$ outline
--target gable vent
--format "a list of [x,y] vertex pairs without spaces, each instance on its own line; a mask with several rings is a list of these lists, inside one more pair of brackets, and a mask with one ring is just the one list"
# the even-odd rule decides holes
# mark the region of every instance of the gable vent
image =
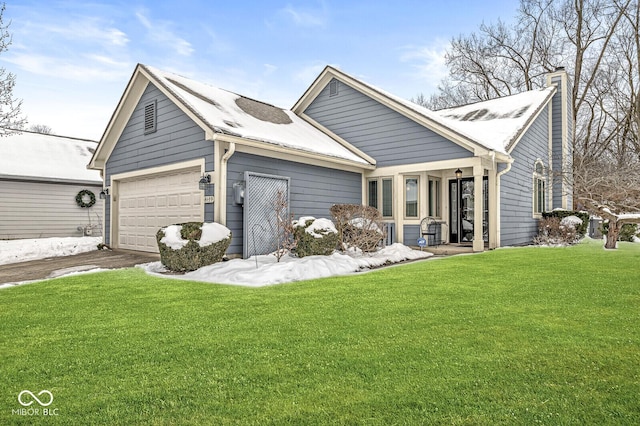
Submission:
[[338,81],[334,79],[334,80],[331,81],[329,87],[329,97],[338,95]]
[[152,102],[147,103],[144,107],[144,133],[148,134],[156,131],[157,126],[156,125],[156,115],[157,117],[156,111],[157,101],[153,100]]

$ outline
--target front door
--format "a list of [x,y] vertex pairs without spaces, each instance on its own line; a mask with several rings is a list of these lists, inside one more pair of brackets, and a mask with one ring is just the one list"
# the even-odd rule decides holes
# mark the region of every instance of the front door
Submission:
[[[464,178],[449,181],[449,193],[450,207],[449,211],[450,227],[449,241],[452,243],[472,243],[474,235],[474,178]],[[488,242],[488,231],[487,227],[488,221],[488,181],[486,177],[483,180],[483,239]]]

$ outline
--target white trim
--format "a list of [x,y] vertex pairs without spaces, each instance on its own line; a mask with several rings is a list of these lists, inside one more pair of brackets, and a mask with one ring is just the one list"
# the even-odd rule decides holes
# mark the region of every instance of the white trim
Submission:
[[[403,203],[403,209],[402,207],[404,221],[407,222],[415,220],[419,220],[421,216],[421,212],[422,208],[421,203],[423,197],[420,196],[421,190],[421,176],[417,174],[415,175],[402,175],[403,187],[402,195]],[[417,200],[416,201],[416,216],[407,216],[407,198],[406,183],[407,179],[415,179],[416,181]]]
[[[442,220],[443,212],[442,206],[444,205],[443,199],[443,180],[441,176],[435,176],[426,172],[426,195],[425,216],[432,217],[436,219]],[[439,192],[434,199],[436,204],[434,207],[434,212],[438,214],[434,215],[431,215],[430,206],[430,202],[432,198],[430,187],[430,182],[432,181],[438,184],[434,185],[439,187]]]
[[474,227],[473,250],[475,252],[480,252],[484,251],[484,246],[483,233],[484,229],[483,219],[484,213],[483,209],[484,193],[483,195],[484,168],[481,166],[474,166],[473,170],[474,186]]
[[218,202],[214,204],[214,221],[226,226],[227,222],[227,176],[228,160],[233,156],[236,151],[236,144],[232,142],[225,144],[226,153],[223,149],[222,142],[219,141],[214,145],[218,148],[215,156],[216,160],[215,170],[217,171],[216,178],[216,185],[213,189],[217,196],[215,198]]
[[528,132],[530,128],[536,120],[544,110],[546,106],[552,104],[551,100],[552,100],[556,92],[550,92],[550,93],[544,102],[540,107],[538,111],[534,114],[520,131],[517,137],[513,142],[509,144],[507,151],[510,155],[511,154],[522,138]]
[[[549,109],[548,136],[548,159],[549,169],[552,173],[556,169],[556,165],[554,164],[553,157],[553,103],[550,103]],[[551,206],[553,209],[553,177],[548,189],[549,194],[549,198],[551,202]],[[562,168],[562,165],[559,167]]]
[[404,237],[404,226],[405,222],[404,215],[404,196],[400,195],[404,190],[405,185],[404,180],[401,175],[395,175],[392,185],[393,189],[392,205],[396,226],[396,238],[399,243],[405,244]]
[[499,247],[499,240],[498,236],[499,224],[499,209],[500,207],[498,203],[499,199],[499,188],[497,174],[497,170],[488,170],[488,199],[489,221],[488,225],[489,231],[489,249],[494,249]]
[[201,167],[201,172],[205,173],[205,159],[202,158],[192,160],[183,162],[169,164],[150,168],[134,170],[134,171],[115,174],[111,175],[111,181],[118,180],[116,181],[131,180],[137,177],[164,173],[189,168]]
[[272,158],[276,158],[288,161],[353,172],[362,173],[366,170],[372,170],[376,167],[374,165],[362,163],[321,154],[306,151],[298,150],[269,143],[233,136],[220,134],[216,134],[214,140],[236,144],[236,151]]
[[[366,190],[363,199],[363,205],[369,205],[369,181],[377,181],[377,192],[378,202],[376,207],[380,213],[383,220],[393,220],[398,216],[396,210],[396,194],[397,190],[395,187],[396,176],[390,175],[384,175],[386,176],[365,177],[366,184],[365,186]],[[384,200],[383,181],[390,180],[391,182],[392,198],[391,202],[392,206],[391,216],[384,216]]]
[[[568,206],[568,185],[563,174],[569,172],[564,169],[568,165],[569,149],[569,145],[568,106],[569,95],[568,80],[568,75],[565,69],[561,69],[547,75],[547,86],[557,86],[557,83],[553,81],[555,77],[560,79],[561,89],[561,148],[561,162],[560,169],[562,173],[560,184],[561,190],[561,207],[564,209],[570,209],[574,206]],[[575,128],[575,123],[572,124]],[[573,133],[576,130],[572,129]],[[553,186],[553,184],[548,186]]]
[[385,175],[410,174],[418,174],[423,172],[438,171],[461,168],[461,169],[478,165],[482,165],[484,161],[479,157],[469,157],[465,158],[421,163],[415,163],[403,165],[379,167],[367,174],[367,177],[373,177]]
[[[538,219],[542,218],[542,213],[547,209],[549,200],[548,199],[548,187],[550,186],[547,178],[546,167],[543,161],[539,157],[534,163],[533,171],[532,176],[532,214],[534,219]],[[538,204],[538,200],[537,196],[538,192],[537,185],[538,187],[538,181],[542,181],[544,185],[543,197],[543,201],[544,205],[542,210],[538,212],[537,210]],[[538,173],[537,168],[539,163],[542,167],[542,173]]]

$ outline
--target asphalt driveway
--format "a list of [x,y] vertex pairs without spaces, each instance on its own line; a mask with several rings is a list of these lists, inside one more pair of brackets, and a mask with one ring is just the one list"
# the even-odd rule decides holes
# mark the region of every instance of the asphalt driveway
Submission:
[[136,265],[160,260],[159,254],[122,250],[111,251],[107,250],[98,250],[70,256],[56,257],[4,265],[0,265],[0,285],[8,283],[38,280],[57,277],[73,271],[81,271],[99,268],[108,269],[114,269],[132,267]]

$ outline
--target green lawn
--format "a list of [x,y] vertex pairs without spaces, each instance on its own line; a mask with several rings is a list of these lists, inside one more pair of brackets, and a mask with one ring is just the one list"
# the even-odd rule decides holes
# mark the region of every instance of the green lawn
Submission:
[[[603,251],[601,242],[590,242],[569,248],[519,248],[408,264],[364,274],[254,289],[152,278],[135,269],[82,275],[0,290],[0,424],[469,424],[639,424],[640,408],[640,245],[622,244],[617,251]],[[37,393],[47,388],[55,397],[48,409],[58,416],[22,416],[16,396],[24,389]]]

